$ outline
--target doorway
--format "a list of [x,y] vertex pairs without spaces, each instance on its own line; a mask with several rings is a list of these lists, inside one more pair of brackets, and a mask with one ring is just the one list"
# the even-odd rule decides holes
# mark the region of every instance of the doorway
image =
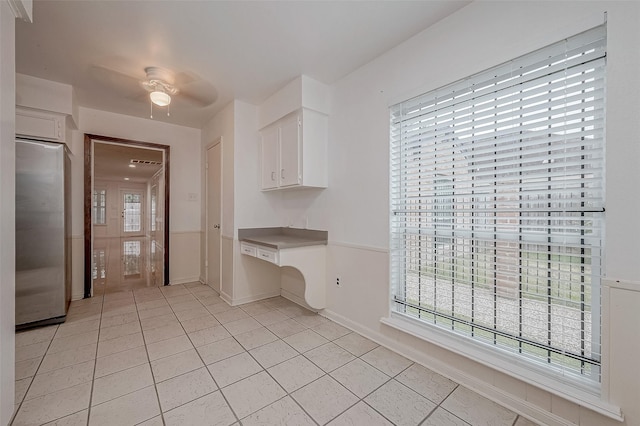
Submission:
[[93,285],[102,285],[116,279],[122,289],[145,286],[167,285],[169,281],[169,171],[170,147],[165,145],[85,134],[84,224],[85,234],[84,297],[91,297],[95,290]]
[[221,288],[221,242],[222,180],[222,163],[221,159],[222,139],[220,138],[207,148],[206,167],[206,259],[205,264],[207,284],[220,294]]

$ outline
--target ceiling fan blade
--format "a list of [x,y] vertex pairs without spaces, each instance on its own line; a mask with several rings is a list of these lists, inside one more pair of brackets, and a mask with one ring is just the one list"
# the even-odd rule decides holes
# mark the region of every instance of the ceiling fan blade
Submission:
[[180,91],[177,95],[177,97],[187,103],[200,108],[212,105],[218,99],[218,93],[214,86],[209,83],[202,80],[199,80],[185,86],[180,87]]
[[193,83],[198,80],[201,80],[201,78],[192,73],[188,72],[180,72],[175,75],[175,83],[174,81],[175,86],[180,87],[186,86]]
[[122,96],[129,98],[134,98],[147,92],[140,86],[140,80],[132,76],[101,66],[93,65],[89,67],[88,74],[98,83]]

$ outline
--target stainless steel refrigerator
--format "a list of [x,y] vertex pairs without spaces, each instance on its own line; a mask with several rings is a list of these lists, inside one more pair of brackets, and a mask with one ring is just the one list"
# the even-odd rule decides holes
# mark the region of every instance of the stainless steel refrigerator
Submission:
[[62,322],[65,320],[71,293],[70,278],[70,239],[69,176],[70,168],[66,145],[57,143],[16,139],[16,300],[15,309],[17,329]]

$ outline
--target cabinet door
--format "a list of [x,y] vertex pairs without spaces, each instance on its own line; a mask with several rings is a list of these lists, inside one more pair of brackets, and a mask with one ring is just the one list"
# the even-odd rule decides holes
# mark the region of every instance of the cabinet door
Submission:
[[302,184],[301,180],[300,149],[300,128],[298,115],[286,120],[280,126],[281,131],[280,138],[280,186],[289,186]]
[[16,107],[15,131],[16,135],[30,137],[45,140],[50,140],[60,142],[65,142],[65,120],[63,115],[59,114],[25,108]]
[[261,149],[261,167],[262,171],[261,184],[263,190],[277,188],[279,183],[279,172],[278,168],[279,162],[279,127],[273,127],[262,132]]

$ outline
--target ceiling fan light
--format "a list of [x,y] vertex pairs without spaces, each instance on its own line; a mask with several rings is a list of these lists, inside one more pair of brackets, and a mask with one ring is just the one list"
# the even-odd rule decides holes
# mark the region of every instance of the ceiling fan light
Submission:
[[158,106],[163,107],[169,105],[171,101],[171,99],[170,95],[164,92],[160,91],[154,91],[150,93],[150,98],[152,102]]

